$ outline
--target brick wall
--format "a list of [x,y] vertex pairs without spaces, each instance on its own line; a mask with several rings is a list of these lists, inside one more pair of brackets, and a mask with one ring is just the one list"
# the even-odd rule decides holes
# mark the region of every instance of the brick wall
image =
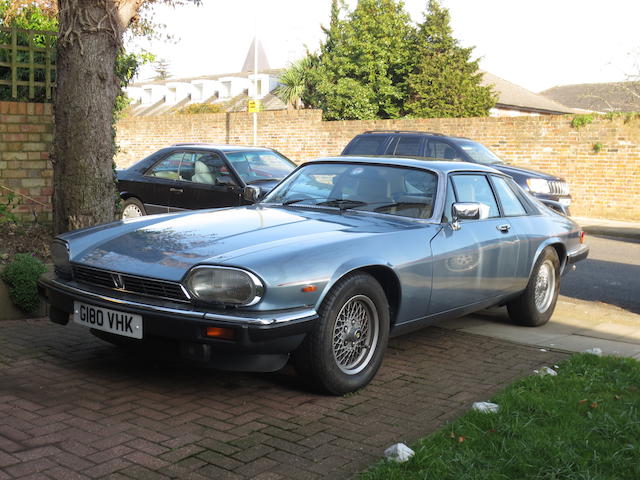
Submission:
[[[322,156],[337,155],[354,135],[372,129],[424,130],[468,137],[489,146],[504,159],[517,165],[543,171],[563,177],[569,182],[574,202],[572,213],[576,215],[640,221],[640,119],[596,117],[592,123],[579,129],[571,128],[571,116],[561,116],[457,119],[411,119],[364,121],[322,121],[320,111],[314,110],[297,111],[273,111],[259,113],[258,144],[274,148],[297,162]],[[118,165],[124,167],[169,144],[182,141],[245,144],[252,144],[252,115],[243,113],[204,115],[180,115],[127,118],[118,123],[118,139],[121,150],[117,158]],[[597,154],[593,149],[596,144],[603,146]]]
[[52,170],[49,160],[49,148],[52,140],[53,118],[50,104],[15,102],[0,102],[0,202],[6,203],[8,194],[14,191],[18,205],[13,211],[25,219],[32,220],[36,217],[43,221],[51,221]]

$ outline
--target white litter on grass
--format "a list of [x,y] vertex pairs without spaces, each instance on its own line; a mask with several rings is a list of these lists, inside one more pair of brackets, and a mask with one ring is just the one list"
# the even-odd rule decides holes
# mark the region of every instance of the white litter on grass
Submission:
[[474,402],[472,406],[473,410],[485,413],[497,413],[499,410],[499,405],[489,402]]
[[592,354],[597,356],[601,356],[602,355],[602,351],[601,349],[597,347],[592,347],[594,348],[586,349],[584,353]]
[[391,461],[399,462],[399,463],[408,461],[415,453],[411,448],[402,443],[397,443],[387,448],[384,452],[386,458]]
[[540,376],[548,376],[546,375],[553,376],[557,376],[557,372],[551,368],[547,367],[548,366],[544,366],[539,370],[534,370],[534,373]]
[[542,348],[538,350],[542,351],[540,352],[546,352],[549,350]]

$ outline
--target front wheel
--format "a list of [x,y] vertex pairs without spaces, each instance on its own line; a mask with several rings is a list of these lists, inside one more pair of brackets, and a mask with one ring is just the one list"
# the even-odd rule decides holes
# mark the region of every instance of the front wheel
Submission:
[[559,260],[556,251],[553,247],[546,247],[537,260],[526,288],[520,296],[507,304],[508,313],[513,322],[527,326],[540,326],[548,322],[555,308],[559,291],[560,280],[559,271]]
[[370,274],[359,272],[347,276],[340,280],[327,295],[319,310],[320,317],[302,344],[294,354],[294,362],[300,375],[319,389],[330,394],[340,395],[354,391],[367,385],[375,375],[381,364],[388,339],[390,319],[388,301],[380,284]]

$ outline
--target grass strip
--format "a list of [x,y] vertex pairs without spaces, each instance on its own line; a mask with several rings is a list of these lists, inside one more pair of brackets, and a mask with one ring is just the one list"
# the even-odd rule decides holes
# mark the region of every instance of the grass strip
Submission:
[[481,413],[470,410],[460,418],[412,446],[417,454],[408,462],[400,464],[384,460],[359,476],[360,480],[389,479],[578,479],[582,480],[611,479],[640,479],[640,362],[629,358],[603,357],[587,354],[576,354],[557,367],[558,375],[541,377],[533,375],[511,385],[490,400],[501,407],[498,413]]

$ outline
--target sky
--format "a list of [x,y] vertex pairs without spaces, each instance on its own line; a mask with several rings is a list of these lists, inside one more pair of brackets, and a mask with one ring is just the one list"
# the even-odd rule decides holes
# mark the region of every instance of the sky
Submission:
[[[557,85],[616,81],[622,81],[640,73],[640,35],[637,30],[640,14],[640,0],[441,0],[441,4],[450,10],[453,33],[463,47],[474,47],[473,56],[480,59],[480,68],[537,93]],[[171,76],[178,77],[239,72],[256,32],[265,49],[271,68],[282,68],[304,55],[305,49],[316,50],[323,37],[321,25],[328,25],[331,0],[202,0],[202,6],[154,7],[155,20],[166,25],[166,32],[176,37],[173,42],[135,40],[128,43],[128,47],[143,48],[168,62]],[[414,22],[421,22],[428,0],[404,0],[405,8]],[[138,80],[152,77],[155,73],[150,66],[141,71]],[[353,9],[358,0],[347,0],[347,4]]]

